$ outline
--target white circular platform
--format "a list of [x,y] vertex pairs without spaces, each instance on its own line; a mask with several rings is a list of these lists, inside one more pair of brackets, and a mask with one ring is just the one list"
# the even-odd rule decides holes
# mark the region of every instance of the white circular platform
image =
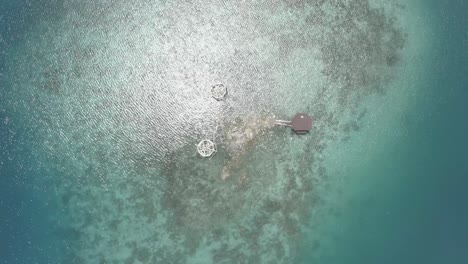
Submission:
[[206,139],[201,141],[200,141],[197,146],[197,150],[199,154],[203,157],[209,157],[213,155],[217,150],[216,149],[216,144],[211,141]]
[[219,101],[224,99],[227,94],[227,88],[222,84],[215,84],[214,86],[213,84],[211,91],[212,97]]

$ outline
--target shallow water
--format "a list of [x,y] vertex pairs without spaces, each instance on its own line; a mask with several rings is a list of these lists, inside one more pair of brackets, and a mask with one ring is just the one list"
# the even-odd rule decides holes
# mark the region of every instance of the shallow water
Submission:
[[[462,144],[449,144],[454,138],[464,143],[462,123],[448,131],[440,127],[454,127],[445,117],[463,115],[460,88],[467,85],[462,73],[466,63],[466,33],[458,25],[462,19],[460,8],[415,1],[407,3],[352,0],[311,2],[278,0],[247,3],[217,1],[191,2],[109,1],[51,2],[44,8],[24,1],[2,9],[2,35],[0,113],[2,194],[1,198],[2,226],[3,263],[318,263],[386,263],[397,258],[401,263],[458,261],[467,257],[460,248],[449,245],[466,243],[464,236],[455,234],[444,223],[458,224],[462,234],[464,211],[447,209],[462,206],[439,190],[441,174],[454,175],[454,186],[447,182],[444,191],[454,194],[467,171],[461,164],[464,154],[432,155],[427,153],[456,153]],[[275,118],[285,119],[304,110],[315,118],[314,131],[300,138],[284,128],[270,127]],[[194,145],[204,137],[218,143],[218,152],[211,160],[197,157]],[[208,90],[218,82],[229,88],[225,101],[212,100]],[[461,51],[460,56],[452,56],[452,49]],[[451,20],[442,16],[446,12],[454,15]],[[435,193],[448,199],[434,200]],[[429,247],[434,254],[422,254]]]

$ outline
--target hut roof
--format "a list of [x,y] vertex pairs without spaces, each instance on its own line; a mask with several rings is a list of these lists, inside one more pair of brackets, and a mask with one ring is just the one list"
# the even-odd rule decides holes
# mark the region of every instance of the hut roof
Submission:
[[291,122],[291,128],[297,133],[306,133],[310,131],[312,127],[313,122],[311,117],[305,113],[297,113],[293,118]]

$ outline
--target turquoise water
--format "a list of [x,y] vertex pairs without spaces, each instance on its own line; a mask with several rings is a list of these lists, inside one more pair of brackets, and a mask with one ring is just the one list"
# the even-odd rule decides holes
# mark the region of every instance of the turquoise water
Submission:
[[[340,2],[259,1],[254,4],[218,1],[177,3],[135,1],[103,2],[1,2],[0,63],[0,249],[0,263],[468,263],[467,195],[464,189],[468,173],[466,147],[467,57],[466,4],[459,0],[448,3],[413,1],[403,3],[353,0]],[[311,134],[299,138],[283,129],[268,126],[275,117],[284,119],[299,111],[308,111],[317,121]],[[207,161],[196,156],[194,146],[204,136],[219,143],[218,153]],[[224,102],[214,102],[206,91],[214,82],[226,84],[230,93]]]
[[[367,162],[356,165],[354,169],[349,172],[350,176],[366,182],[347,182],[342,191],[344,207],[337,213],[337,217],[324,233],[334,238],[331,246],[326,245],[324,257],[317,258],[316,253],[305,248],[303,262],[309,264],[311,259],[319,263],[465,263],[468,259],[466,251],[468,229],[466,225],[468,210],[463,204],[467,199],[464,189],[468,172],[466,148],[466,137],[468,130],[466,119],[465,101],[467,97],[466,85],[467,39],[464,13],[467,5],[460,3],[448,7],[445,2],[429,5],[430,17],[434,24],[434,44],[430,55],[424,59],[431,69],[424,76],[427,80],[417,104],[404,115],[404,131],[395,143],[385,148]],[[347,154],[356,155],[358,151],[353,149]],[[310,244],[316,246],[321,242],[313,240]],[[356,189],[350,188],[351,184],[357,184]],[[372,136],[367,140],[374,140]]]

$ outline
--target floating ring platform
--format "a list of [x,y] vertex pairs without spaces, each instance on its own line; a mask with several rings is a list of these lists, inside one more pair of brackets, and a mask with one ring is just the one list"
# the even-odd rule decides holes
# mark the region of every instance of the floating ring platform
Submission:
[[227,88],[222,84],[216,84],[214,85],[213,85],[211,90],[211,94],[213,98],[219,101],[224,100],[224,99],[227,94]]
[[209,157],[213,155],[217,150],[216,148],[216,144],[211,141],[211,140],[206,139],[201,141],[200,141],[197,146],[197,150],[199,154],[203,157]]

